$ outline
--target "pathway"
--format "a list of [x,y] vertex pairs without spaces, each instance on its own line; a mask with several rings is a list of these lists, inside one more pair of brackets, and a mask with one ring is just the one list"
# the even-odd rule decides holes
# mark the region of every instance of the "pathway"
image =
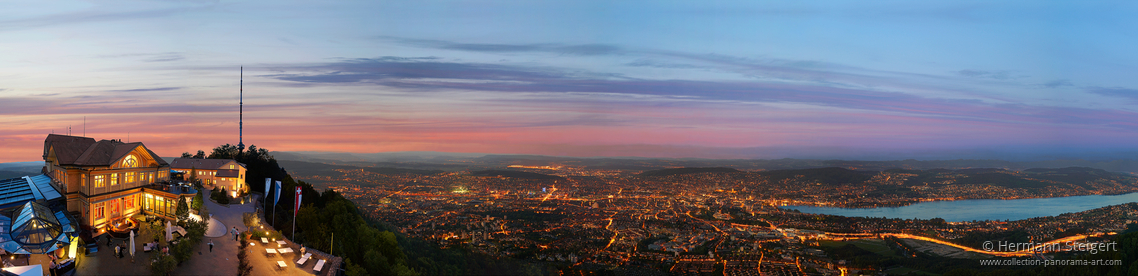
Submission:
[[[205,237],[195,250],[196,255],[176,268],[173,275],[236,275],[238,262],[237,257],[238,245],[232,235],[224,231],[235,226],[240,230],[246,230],[242,221],[242,213],[253,211],[252,204],[235,204],[227,206],[220,205],[207,198],[204,202],[209,212],[212,216],[210,226]],[[215,244],[211,253],[208,244],[211,240]],[[218,228],[222,231],[220,236],[213,235]],[[221,227],[215,227],[215,222]]]

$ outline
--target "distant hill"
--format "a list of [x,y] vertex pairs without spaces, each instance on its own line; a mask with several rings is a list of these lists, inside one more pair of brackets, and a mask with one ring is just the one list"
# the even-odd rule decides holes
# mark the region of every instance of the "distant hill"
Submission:
[[802,169],[790,170],[777,170],[757,172],[757,174],[769,177],[773,181],[779,181],[787,179],[796,179],[800,181],[812,182],[831,185],[840,184],[855,184],[864,182],[870,179],[879,172],[873,171],[858,171],[835,167],[827,168]]
[[333,172],[337,169],[347,169],[352,170],[361,169],[375,173],[392,175],[397,174],[409,174],[430,175],[444,172],[440,170],[427,170],[383,167],[367,167],[347,165],[331,164],[296,161],[280,160],[278,162],[279,166],[287,171],[301,174],[302,175],[316,176]]
[[503,170],[483,170],[481,171],[475,171],[471,172],[471,176],[498,176],[514,178],[525,179],[548,180],[563,180],[564,178],[559,176],[549,175],[544,174],[521,171]]
[[639,174],[639,176],[667,176],[688,174],[701,173],[725,173],[742,172],[734,168],[718,167],[686,167],[684,168],[676,168],[646,171]]
[[0,171],[0,179],[7,179],[20,177],[34,175],[39,175],[26,172],[12,171]]

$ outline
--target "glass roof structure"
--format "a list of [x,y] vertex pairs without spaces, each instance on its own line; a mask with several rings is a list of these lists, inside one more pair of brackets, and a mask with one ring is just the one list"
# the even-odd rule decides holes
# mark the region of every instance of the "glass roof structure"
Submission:
[[21,254],[42,254],[51,252],[70,242],[70,238],[77,234],[78,227],[65,210],[55,211],[43,204],[56,205],[49,202],[57,202],[63,197],[51,184],[51,178],[46,175],[40,175],[0,180],[0,210],[11,210],[11,216],[0,215],[0,248],[10,253]]
[[51,178],[46,175],[38,175],[36,176],[29,176],[0,180],[0,208],[5,208],[18,206],[23,204],[28,201],[37,200],[49,201],[62,198],[62,196],[51,184]]
[[68,240],[59,221],[51,210],[44,206],[33,202],[28,202],[15,213],[11,229],[9,233],[13,240],[22,245],[23,250],[27,251],[34,254],[40,254],[52,251],[56,248],[58,241],[64,241]]

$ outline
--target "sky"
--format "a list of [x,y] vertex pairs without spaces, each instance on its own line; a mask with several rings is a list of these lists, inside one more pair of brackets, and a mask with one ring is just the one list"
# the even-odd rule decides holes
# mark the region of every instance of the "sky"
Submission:
[[726,158],[950,159],[971,158],[1016,160],[1134,158],[1138,150],[1138,35],[1138,4],[1089,1],[817,1],[465,1],[65,1],[4,3],[0,8],[0,131],[0,162],[41,161],[43,140],[50,132],[143,143],[163,157],[238,142],[238,105],[243,81],[244,143],[275,151],[395,152],[425,151],[594,157],[607,156]]

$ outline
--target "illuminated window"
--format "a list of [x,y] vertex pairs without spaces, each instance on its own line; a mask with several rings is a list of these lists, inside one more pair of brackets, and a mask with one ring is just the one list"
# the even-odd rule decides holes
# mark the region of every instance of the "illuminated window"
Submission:
[[136,167],[138,166],[138,162],[137,158],[133,155],[129,155],[123,160],[122,165],[122,167],[131,168]]
[[119,202],[111,201],[109,205],[111,206],[110,209],[112,214],[118,213],[119,212],[118,210],[119,204],[116,204]]
[[98,204],[97,203],[94,214],[95,219],[101,219],[105,218],[104,209],[104,207],[102,203]]
[[149,173],[149,181],[147,182],[156,182],[155,175],[155,174],[156,173],[153,172]]
[[229,169],[234,169],[234,165],[229,165]]
[[125,184],[134,182],[135,172],[126,172],[125,175],[123,183]]
[[111,174],[110,177],[110,185],[113,186],[118,184],[118,175],[117,173],[115,174]]
[[105,185],[105,181],[106,175],[98,175],[94,176],[94,187],[97,188],[103,188]]
[[124,209],[130,209],[134,208],[133,197],[128,197],[123,199],[124,203]]

